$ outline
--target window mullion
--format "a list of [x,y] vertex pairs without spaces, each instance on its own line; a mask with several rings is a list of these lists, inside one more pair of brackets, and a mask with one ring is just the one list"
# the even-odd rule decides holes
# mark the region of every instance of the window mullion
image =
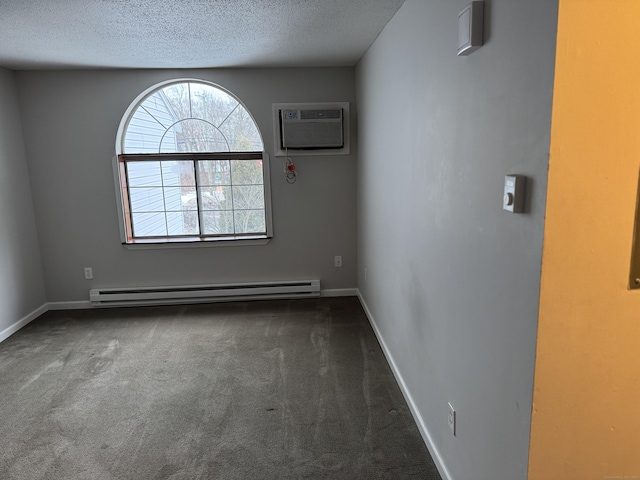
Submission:
[[194,173],[196,192],[196,197],[198,216],[198,235],[203,236],[203,227],[204,215],[201,196],[202,192],[200,186],[200,176],[199,161],[194,159],[193,163]]
[[229,174],[231,190],[231,207],[233,223],[232,228],[233,226],[233,233],[235,236],[236,232],[236,224],[235,226],[236,212],[234,202],[234,188],[233,173],[233,169],[232,165],[233,160],[229,159]]
[[125,188],[126,192],[126,204],[124,207],[125,212],[124,212],[128,219],[125,219],[125,229],[128,229],[127,236],[134,238],[135,236],[133,218],[131,194],[131,190],[129,187],[129,179],[128,166],[127,162],[123,162],[124,168],[124,179],[126,182]]
[[165,235],[170,236],[169,229],[169,224],[167,214],[167,207],[165,191],[164,178],[164,172],[163,163],[164,162],[160,161],[160,167],[161,189],[164,208],[165,228]]

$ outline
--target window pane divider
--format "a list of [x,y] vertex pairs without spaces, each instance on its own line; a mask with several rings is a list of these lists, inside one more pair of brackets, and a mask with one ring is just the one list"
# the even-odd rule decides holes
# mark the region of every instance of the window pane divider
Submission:
[[260,160],[264,157],[262,152],[217,152],[213,153],[165,153],[143,154],[122,154],[118,155],[118,162],[139,161],[164,161],[168,160],[185,161],[212,160]]
[[143,243],[155,240],[160,240],[168,242],[175,241],[212,241],[216,239],[253,239],[272,238],[267,235],[267,232],[253,232],[244,234],[240,233],[228,234],[230,233],[216,234],[211,234],[191,235],[187,234],[183,235],[154,235],[139,237],[134,237],[131,243]]
[[202,194],[200,186],[200,166],[197,160],[194,160],[193,163],[194,175],[196,191],[196,197],[198,217],[198,233],[200,237],[204,230],[204,215],[202,201]]

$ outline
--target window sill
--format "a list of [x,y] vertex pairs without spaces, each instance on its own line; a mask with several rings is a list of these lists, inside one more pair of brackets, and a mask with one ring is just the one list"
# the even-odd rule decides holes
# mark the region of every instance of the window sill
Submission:
[[262,236],[254,237],[242,237],[240,240],[233,237],[221,237],[209,239],[202,239],[197,237],[189,238],[188,237],[176,239],[162,239],[136,240],[131,243],[123,243],[122,246],[129,250],[170,249],[212,247],[258,246],[266,245],[271,241],[272,237]]

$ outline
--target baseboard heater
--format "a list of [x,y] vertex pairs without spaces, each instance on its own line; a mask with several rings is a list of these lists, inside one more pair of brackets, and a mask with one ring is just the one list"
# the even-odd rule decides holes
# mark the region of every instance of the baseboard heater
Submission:
[[136,306],[220,302],[277,299],[311,298],[320,296],[320,280],[314,280],[302,281],[268,282],[227,284],[153,287],[90,289],[90,300],[93,306],[98,307]]

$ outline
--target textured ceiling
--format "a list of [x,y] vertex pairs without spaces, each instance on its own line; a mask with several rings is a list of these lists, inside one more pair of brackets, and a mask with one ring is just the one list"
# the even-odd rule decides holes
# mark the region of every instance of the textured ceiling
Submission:
[[346,66],[355,64],[405,0],[78,0],[0,0],[0,66],[15,69],[78,68],[194,68],[251,66],[272,67],[295,66]]

